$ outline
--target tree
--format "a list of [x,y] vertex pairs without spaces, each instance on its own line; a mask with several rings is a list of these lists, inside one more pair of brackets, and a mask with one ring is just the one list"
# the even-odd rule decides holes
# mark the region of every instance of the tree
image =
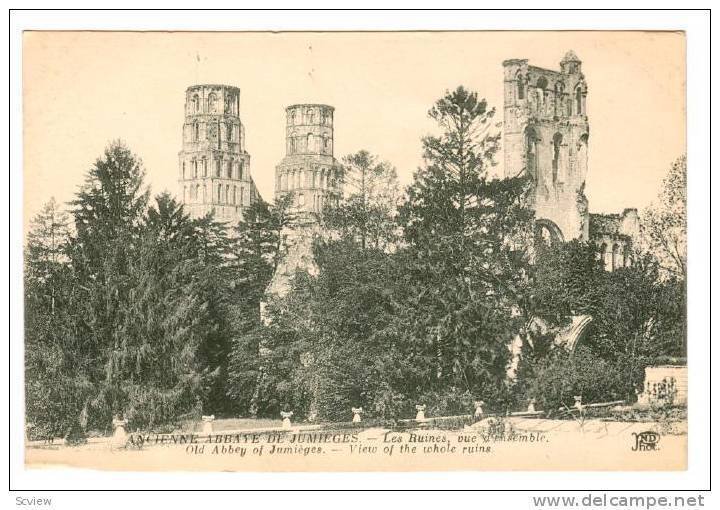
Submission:
[[24,276],[25,298],[25,386],[26,416],[31,437],[52,437],[63,436],[76,424],[82,408],[83,398],[88,390],[88,384],[81,374],[75,373],[72,337],[68,328],[69,320],[68,310],[74,285],[68,264],[67,251],[70,232],[69,219],[52,198],[32,221],[25,252],[25,269]]
[[119,399],[118,366],[113,362],[115,355],[123,349],[124,337],[121,327],[130,289],[130,264],[135,259],[141,237],[141,225],[148,200],[148,191],[143,190],[144,169],[140,160],[122,142],[114,141],[106,148],[103,158],[98,159],[88,172],[84,184],[71,204],[76,232],[70,243],[69,256],[74,280],[72,337],[77,344],[72,350],[79,373],[83,373],[92,384],[94,395],[88,397],[83,407],[91,425],[104,429],[110,421],[112,414],[121,411],[122,404]]
[[453,392],[463,391],[475,396],[497,401],[504,390],[505,371],[509,360],[509,343],[526,322],[524,316],[529,260],[526,245],[532,234],[533,213],[527,205],[529,182],[523,177],[511,179],[490,179],[488,169],[493,166],[500,135],[492,131],[494,111],[474,94],[461,87],[436,102],[429,114],[439,125],[442,135],[426,137],[423,141],[426,165],[417,171],[406,200],[400,208],[400,221],[408,246],[406,256],[410,273],[405,284],[412,290],[402,330],[425,352],[423,361],[435,368],[426,375],[423,392],[441,388]]
[[650,205],[644,212],[641,224],[641,231],[646,250],[653,254],[659,262],[663,277],[675,277],[685,282],[687,275],[687,163],[686,156],[683,155],[674,162],[663,182],[663,187],[658,197],[658,201]]
[[396,211],[398,196],[398,186],[396,169],[387,162],[381,162],[378,158],[364,149],[343,158],[343,175],[344,197],[337,206],[329,206],[324,213],[324,221],[329,228],[338,230],[342,236],[357,239],[363,249],[369,245],[375,248],[388,248],[392,246],[397,236],[397,227],[393,217]]
[[235,230],[236,236],[229,264],[230,293],[232,304],[230,315],[234,337],[229,358],[227,395],[231,398],[239,411],[255,415],[258,411],[259,401],[268,393],[264,388],[269,384],[265,378],[268,361],[261,353],[268,352],[268,331],[261,315],[261,306],[268,298],[267,291],[282,259],[286,256],[291,242],[290,233],[298,220],[292,210],[292,195],[288,194],[280,198],[274,206],[262,201],[255,202],[246,212]]

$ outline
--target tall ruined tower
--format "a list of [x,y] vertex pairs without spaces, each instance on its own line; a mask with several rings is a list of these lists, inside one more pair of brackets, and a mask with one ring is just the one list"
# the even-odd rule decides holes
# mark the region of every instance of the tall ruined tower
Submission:
[[503,138],[505,175],[509,177],[528,172],[536,182],[533,198],[539,234],[554,240],[588,239],[589,230],[588,204],[584,192],[587,169],[589,125],[586,108],[587,89],[579,58],[569,50],[560,63],[560,71],[549,70],[529,65],[526,59],[513,59],[504,61],[504,121]]
[[328,105],[316,104],[299,104],[286,107],[286,155],[276,167],[275,192],[276,199],[292,194],[292,209],[297,218],[296,224],[282,232],[284,254],[266,291],[268,295],[283,296],[289,291],[292,278],[300,270],[316,275],[318,270],[313,253],[313,240],[325,234],[318,219],[327,205],[339,199],[342,193],[342,167],[333,155],[333,134],[334,108]]
[[293,193],[293,203],[298,212],[320,214],[328,200],[335,200],[342,192],[342,176],[341,167],[333,155],[333,125],[334,107],[320,104],[299,104],[286,107],[286,155],[276,167],[275,194],[279,197],[289,193]]
[[213,210],[217,220],[235,223],[242,218],[243,210],[256,200],[257,192],[250,173],[250,157],[245,148],[245,131],[239,115],[240,88],[224,85],[195,85],[187,88],[186,95],[182,149],[179,153],[179,183],[185,210],[194,218],[202,217]]

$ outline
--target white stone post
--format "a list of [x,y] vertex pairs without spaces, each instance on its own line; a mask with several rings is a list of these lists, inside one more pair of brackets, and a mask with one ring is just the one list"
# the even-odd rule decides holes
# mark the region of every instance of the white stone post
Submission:
[[535,407],[536,399],[533,398],[528,401],[528,405],[527,412],[532,413],[536,412]]
[[213,422],[215,419],[214,415],[209,415],[211,416],[202,416],[202,423],[203,421],[202,432],[204,434],[211,434],[213,431]]
[[363,420],[361,420],[361,416],[363,412],[363,411],[362,407],[358,408],[353,407],[352,409],[353,417],[352,422],[355,423],[359,423]]
[[288,412],[283,411],[279,414],[281,414],[282,420],[282,428],[286,429],[290,429],[291,427],[291,422],[290,418],[294,415],[292,411],[288,411]]
[[477,420],[481,419],[484,413],[483,410],[484,401],[480,400],[474,402],[475,409],[474,416]]
[[417,413],[415,419],[417,421],[422,421],[426,419],[425,416],[426,405],[424,404],[419,404],[415,406]]
[[118,446],[125,446],[127,439],[127,434],[126,427],[129,421],[118,416],[112,421],[112,423],[114,430],[112,440],[113,445]]
[[574,398],[575,402],[573,407],[579,411],[582,412],[584,411],[584,407],[582,403],[582,396],[574,396]]

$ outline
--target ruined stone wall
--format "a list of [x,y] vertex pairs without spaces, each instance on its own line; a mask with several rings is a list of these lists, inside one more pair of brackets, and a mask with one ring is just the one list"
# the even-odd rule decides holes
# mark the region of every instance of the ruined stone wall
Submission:
[[633,241],[638,238],[640,229],[638,211],[633,208],[627,208],[620,214],[590,214],[589,238],[600,248],[600,254],[606,270],[611,271],[631,265],[633,257]]
[[557,227],[562,240],[579,239],[588,240],[588,206],[584,191],[587,170],[589,126],[585,103],[587,88],[578,57],[569,51],[560,64],[561,70],[555,71],[528,65],[526,59],[513,59],[504,61],[504,114],[503,141],[505,174],[509,177],[529,173],[535,181],[534,206],[537,218]]

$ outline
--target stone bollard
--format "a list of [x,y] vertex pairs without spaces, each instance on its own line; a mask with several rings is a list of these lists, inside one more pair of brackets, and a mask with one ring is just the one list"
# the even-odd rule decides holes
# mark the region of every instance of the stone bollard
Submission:
[[112,442],[114,446],[119,447],[124,447],[127,441],[128,437],[126,428],[129,420],[123,419],[119,414],[113,419],[112,423],[114,430],[112,438]]
[[425,420],[425,415],[426,405],[422,404],[419,404],[415,406],[417,413],[415,419],[417,421],[421,421]]
[[294,415],[292,411],[288,411],[288,412],[283,411],[279,414],[281,414],[282,420],[282,428],[286,429],[290,429],[291,427],[291,422],[290,418]]
[[352,409],[353,417],[352,422],[355,423],[359,423],[363,420],[361,420],[361,416],[363,412],[363,411],[362,407],[358,408],[353,407]]
[[481,419],[484,413],[483,410],[482,406],[484,405],[484,401],[480,400],[478,400],[474,402],[475,409],[474,416],[474,418],[477,420]]
[[572,406],[580,412],[584,412],[584,407],[582,403],[582,396],[574,396],[575,404]]
[[202,432],[204,434],[212,434],[213,430],[213,422],[215,418],[213,414],[209,416],[202,416],[202,423],[203,421]]
[[537,400],[533,398],[528,401],[528,403],[527,412],[532,413],[536,412],[535,405],[536,401]]

